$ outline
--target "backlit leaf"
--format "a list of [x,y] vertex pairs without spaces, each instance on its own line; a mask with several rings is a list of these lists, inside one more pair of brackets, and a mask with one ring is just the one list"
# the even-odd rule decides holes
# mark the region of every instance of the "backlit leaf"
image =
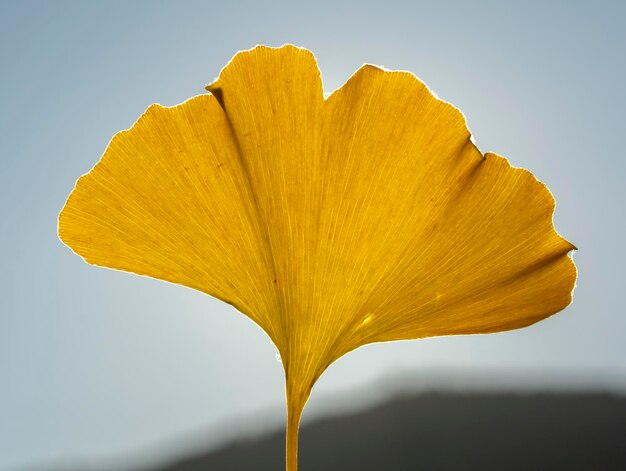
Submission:
[[274,49],[262,46],[237,54],[207,89],[211,92],[169,109],[153,104],[131,129],[116,134],[99,163],[79,180],[59,218],[60,238],[89,263],[149,276],[191,287],[230,303],[264,329],[280,351],[287,379],[288,413],[288,469],[296,470],[297,431],[301,412],[315,382],[330,364],[346,353],[368,343],[444,335],[487,333],[524,327],[556,313],[569,304],[577,272],[568,254],[575,247],[556,233],[552,223],[554,200],[548,189],[526,170],[511,167],[504,157],[481,153],[473,143],[461,112],[437,98],[414,75],[365,65],[325,101],[319,71],[311,52],[291,46]]

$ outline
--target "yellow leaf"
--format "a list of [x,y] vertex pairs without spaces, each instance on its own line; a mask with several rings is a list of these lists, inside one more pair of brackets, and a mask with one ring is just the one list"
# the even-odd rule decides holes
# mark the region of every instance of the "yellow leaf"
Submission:
[[444,335],[497,332],[527,326],[561,310],[570,303],[577,270],[568,254],[575,247],[557,234],[552,223],[554,198],[527,170],[512,168],[504,158],[491,154],[482,155],[472,142],[462,113],[434,96],[414,75],[365,65],[325,101],[319,71],[312,53],[289,45],[277,49],[261,46],[237,54],[203,95],[171,108],[152,105],[130,130],[116,134],[99,163],[79,180],[59,217],[59,234],[62,240],[89,263],[145,275],[191,287],[232,304],[266,331],[278,348],[285,367],[288,405],[287,468],[297,470],[297,432],[301,414],[315,381],[330,364],[348,352],[368,343]]

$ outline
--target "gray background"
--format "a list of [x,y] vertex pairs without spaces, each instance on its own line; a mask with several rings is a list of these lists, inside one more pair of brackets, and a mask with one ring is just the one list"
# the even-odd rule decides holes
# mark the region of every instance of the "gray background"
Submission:
[[77,177],[92,168],[115,132],[129,127],[152,102],[174,105],[202,92],[236,51],[261,43],[276,46],[289,42],[311,49],[318,59],[327,93],[337,88],[364,62],[413,71],[444,99],[461,108],[480,148],[507,156],[514,165],[528,168],[550,187],[557,201],[555,221],[557,230],[581,249],[574,256],[580,272],[573,305],[561,314],[527,329],[497,335],[435,339],[368,346],[343,358],[320,379],[305,414],[305,420],[373,401],[394,389],[444,385],[457,388],[557,388],[626,390],[624,291],[624,152],[626,9],[623,2],[379,2],[156,2],[0,2],[0,247],[0,469],[11,469],[55,463],[107,463],[110,468],[161,458],[169,453],[280,425],[283,418],[283,378],[274,347],[255,325],[226,305],[190,289],[87,265],[56,238],[56,218]]

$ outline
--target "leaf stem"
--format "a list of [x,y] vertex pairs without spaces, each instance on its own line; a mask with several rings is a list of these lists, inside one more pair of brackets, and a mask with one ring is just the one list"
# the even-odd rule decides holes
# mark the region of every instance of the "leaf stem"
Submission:
[[295,392],[289,381],[287,381],[287,412],[286,435],[286,471],[298,471],[298,449],[299,427],[300,421],[306,398],[303,398],[302,395]]
[[286,443],[286,471],[297,471],[298,467],[298,450],[299,418],[294,418],[290,413],[287,420]]

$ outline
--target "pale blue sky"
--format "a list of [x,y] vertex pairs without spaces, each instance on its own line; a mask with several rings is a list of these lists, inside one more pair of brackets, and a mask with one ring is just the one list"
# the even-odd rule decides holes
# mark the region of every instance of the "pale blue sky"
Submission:
[[[3,269],[0,273],[0,470],[53,460],[86,457],[98,461],[160,444],[183,432],[220,426],[218,434],[228,433],[232,423],[258,411],[282,411],[284,378],[274,348],[259,329],[228,306],[191,290],[140,277],[88,266],[56,238],[56,217],[77,177],[91,169],[115,132],[129,127],[153,101],[171,106],[202,92],[236,51],[262,43],[275,46],[290,42],[311,49],[317,56],[327,93],[338,87],[364,62],[413,71],[444,99],[462,109],[480,149],[506,155],[514,165],[529,168],[550,188],[557,200],[555,223],[558,231],[580,248],[574,257],[580,271],[574,304],[561,314],[525,330],[487,336],[437,339],[370,346],[346,356],[326,373],[314,391],[309,417],[338,391],[349,391],[356,399],[394,372],[400,372],[417,385],[423,372],[458,370],[468,378],[475,372],[504,372],[513,383],[523,385],[523,371],[536,373],[546,384],[620,389],[626,378],[626,318],[621,300],[624,290],[625,187],[624,120],[626,109],[626,9],[623,2],[417,2],[379,2],[204,2],[196,1],[68,2],[0,1],[0,231]],[[506,380],[495,374],[486,377],[496,385]]]

